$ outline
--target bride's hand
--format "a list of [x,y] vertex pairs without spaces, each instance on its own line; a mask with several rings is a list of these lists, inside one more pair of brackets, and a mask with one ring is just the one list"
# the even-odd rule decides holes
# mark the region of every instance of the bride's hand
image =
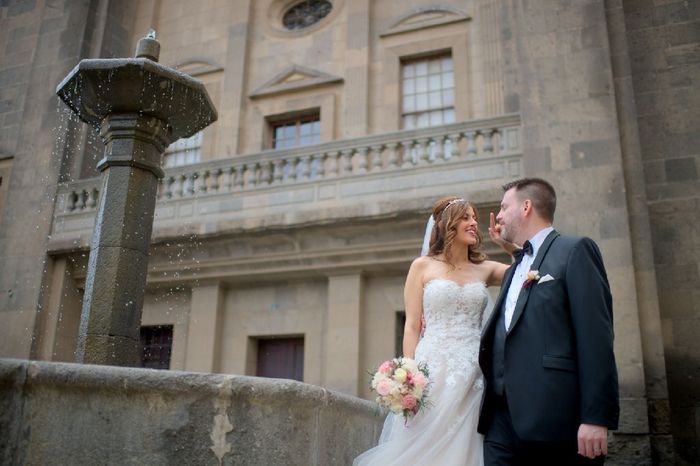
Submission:
[[513,243],[509,242],[505,240],[501,237],[501,225],[496,223],[495,215],[492,211],[490,214],[490,221],[488,231],[490,237],[492,241],[510,255],[512,255],[513,251],[519,248]]

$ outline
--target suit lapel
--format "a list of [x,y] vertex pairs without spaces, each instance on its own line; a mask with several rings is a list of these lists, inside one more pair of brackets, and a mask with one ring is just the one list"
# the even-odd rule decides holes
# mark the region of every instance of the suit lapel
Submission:
[[[536,284],[533,283],[531,286],[521,289],[516,304],[513,314],[510,327],[507,332],[508,335],[515,327],[524,310],[526,304],[529,298],[529,294]],[[551,245],[559,234],[555,231],[552,231],[545,239],[538,251],[538,253],[529,270],[538,270]]]

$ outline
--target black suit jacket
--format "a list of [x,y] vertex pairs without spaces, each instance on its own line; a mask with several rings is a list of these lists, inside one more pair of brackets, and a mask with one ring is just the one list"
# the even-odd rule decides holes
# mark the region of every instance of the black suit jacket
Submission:
[[[530,269],[539,271],[541,278],[549,274],[554,280],[533,284],[521,290],[505,342],[504,369],[504,384],[507,402],[516,434],[525,441],[555,441],[575,439],[580,423],[601,425],[617,429],[619,414],[619,400],[616,364],[613,352],[613,323],[611,294],[601,255],[597,245],[589,238],[563,236],[554,231],[546,237]],[[482,332],[479,360],[487,385],[479,422],[479,432],[486,433],[494,412],[494,393],[489,389],[494,329],[516,267],[511,267],[506,272],[494,310]]]

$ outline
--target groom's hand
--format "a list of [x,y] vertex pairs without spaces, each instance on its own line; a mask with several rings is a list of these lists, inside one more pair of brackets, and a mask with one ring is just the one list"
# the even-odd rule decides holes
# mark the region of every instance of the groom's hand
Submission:
[[607,455],[608,451],[607,444],[607,428],[608,427],[588,424],[581,424],[578,431],[578,454],[591,459],[601,455]]

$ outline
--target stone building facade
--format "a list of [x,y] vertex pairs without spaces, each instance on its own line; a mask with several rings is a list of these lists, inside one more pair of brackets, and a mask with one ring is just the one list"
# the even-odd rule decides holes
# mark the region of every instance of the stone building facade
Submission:
[[[435,4],[424,0],[204,0],[196,3],[183,0],[0,0],[0,253],[0,356],[60,361],[73,361],[91,231],[100,184],[95,169],[102,147],[94,131],[71,118],[54,95],[55,86],[81,58],[131,56],[136,40],[155,28],[162,47],[160,61],[203,80],[219,112],[219,121],[192,139],[173,145],[165,156],[166,175],[159,192],[142,326],[163,331],[170,345],[167,367],[192,371],[276,375],[280,365],[295,367],[301,380],[368,398],[366,369],[395,354],[401,329],[403,280],[409,264],[418,253],[429,205],[441,195],[459,194],[477,203],[482,219],[499,204],[502,183],[524,175],[551,179],[560,197],[555,226],[562,232],[593,237],[601,247],[613,290],[622,415],[614,459],[623,464],[697,464],[700,460],[700,231],[700,117],[700,4],[681,0],[444,0]],[[486,248],[496,259],[508,260],[487,243]]]

